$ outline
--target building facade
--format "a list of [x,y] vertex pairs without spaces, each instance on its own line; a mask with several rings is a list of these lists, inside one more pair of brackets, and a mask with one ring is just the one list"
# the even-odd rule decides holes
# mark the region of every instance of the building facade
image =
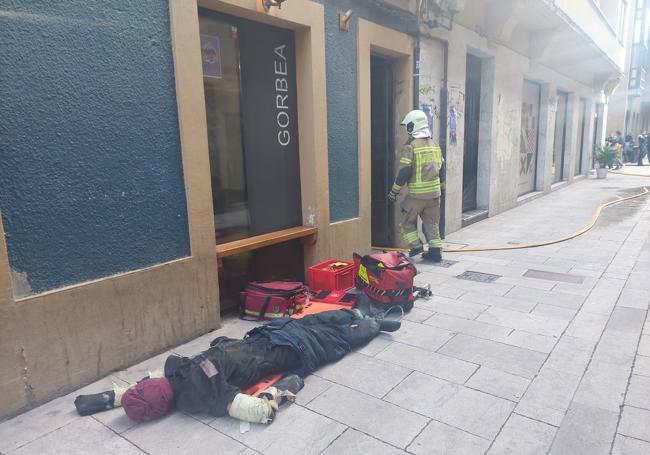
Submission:
[[650,128],[650,96],[646,89],[646,81],[648,66],[648,50],[650,19],[650,2],[646,0],[632,0],[630,4],[627,19],[628,31],[626,42],[626,55],[623,80],[609,98],[608,133],[620,131],[626,136],[631,135],[635,140],[640,133]]
[[506,0],[502,1],[465,2],[446,29],[426,15],[420,18],[420,51],[419,106],[433,112],[433,123],[441,126],[440,139],[446,146],[448,177],[446,200],[446,228],[449,232],[482,217],[495,214],[585,176],[590,168],[593,144],[602,142],[605,126],[607,96],[623,69],[626,1],[534,1]]
[[12,415],[219,326],[221,313],[235,308],[244,282],[263,279],[305,279],[305,269],[320,260],[402,244],[396,229],[400,208],[385,201],[395,172],[395,151],[407,138],[399,121],[416,106],[429,114],[434,134],[443,146],[448,166],[444,214],[447,233],[478,217],[496,214],[585,174],[590,167],[590,148],[605,135],[605,95],[622,70],[624,50],[617,27],[618,1],[566,0],[489,0],[475,2],[395,0],[285,0],[280,7],[267,0],[71,1],[65,2],[0,2],[0,160],[0,363],[0,416]]

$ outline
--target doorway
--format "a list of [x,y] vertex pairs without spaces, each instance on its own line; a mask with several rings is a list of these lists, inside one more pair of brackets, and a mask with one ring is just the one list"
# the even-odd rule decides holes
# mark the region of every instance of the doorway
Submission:
[[582,172],[583,159],[584,151],[584,144],[586,128],[587,100],[583,98],[580,99],[579,121],[578,126],[577,155],[575,158],[575,171],[574,175],[580,175]]
[[557,96],[557,106],[555,122],[554,145],[552,169],[553,175],[553,182],[556,183],[565,179],[564,170],[566,147],[566,135],[568,104],[568,93],[558,91]]
[[392,59],[376,55],[371,55],[371,228],[372,246],[389,247],[397,244],[395,237],[395,217],[393,206],[389,204],[386,197],[392,186],[394,177],[395,159],[394,85],[395,63]]
[[467,53],[466,64],[465,112],[464,131],[463,183],[462,204],[462,211],[466,212],[477,208],[478,168],[479,135],[481,84],[482,65],[481,60],[482,59]]
[[[222,245],[302,225],[302,213],[298,140],[295,37],[293,31],[201,9],[199,9],[199,23],[208,144],[215,226],[215,244]],[[218,259],[221,311],[226,312],[237,307],[240,293],[246,283],[261,280],[304,281],[304,261],[303,246],[299,239],[262,248],[253,248]]]
[[519,176],[518,195],[520,196],[531,192],[535,190],[536,173],[538,150],[538,140],[541,86],[537,83],[525,80],[523,85],[522,106],[520,147],[519,170]]

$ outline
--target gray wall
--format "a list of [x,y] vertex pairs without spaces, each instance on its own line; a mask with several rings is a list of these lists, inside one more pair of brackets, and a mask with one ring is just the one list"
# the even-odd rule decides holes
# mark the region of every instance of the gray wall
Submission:
[[0,202],[10,262],[14,275],[14,290],[18,297],[163,262],[190,254],[186,204],[177,117],[168,5],[167,1],[132,1],[68,0],[64,2],[27,1],[3,3],[8,14],[0,15],[0,118]]

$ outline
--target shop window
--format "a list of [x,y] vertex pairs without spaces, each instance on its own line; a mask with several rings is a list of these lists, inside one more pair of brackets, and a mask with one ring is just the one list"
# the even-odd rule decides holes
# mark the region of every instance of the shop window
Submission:
[[265,280],[304,280],[303,245],[300,238],[264,247],[254,246],[256,237],[302,225],[295,57],[295,39],[293,31],[254,22],[201,9],[199,15],[201,47],[216,243],[222,249],[232,246],[233,242],[254,237],[245,251],[219,258],[219,276],[221,311],[226,312],[237,307],[241,290],[247,282]]
[[295,40],[293,31],[201,10],[200,19],[201,46],[214,211],[216,244],[219,244],[302,225],[298,142],[298,128],[295,65]]

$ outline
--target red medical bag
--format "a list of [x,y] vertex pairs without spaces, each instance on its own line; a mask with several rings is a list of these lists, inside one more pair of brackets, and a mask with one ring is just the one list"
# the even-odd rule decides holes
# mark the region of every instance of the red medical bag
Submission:
[[411,306],[414,300],[414,278],[417,273],[416,268],[407,256],[397,251],[384,252],[386,253],[371,254],[362,257],[355,253],[353,257],[355,263],[356,275],[356,285],[360,289],[374,301],[384,304],[393,304]]
[[296,312],[301,311],[308,299],[308,289],[303,283],[297,282],[273,281],[275,282],[252,282],[247,284],[244,291],[241,294],[241,300],[240,317],[243,319],[260,320],[265,319],[273,319],[292,315]]

